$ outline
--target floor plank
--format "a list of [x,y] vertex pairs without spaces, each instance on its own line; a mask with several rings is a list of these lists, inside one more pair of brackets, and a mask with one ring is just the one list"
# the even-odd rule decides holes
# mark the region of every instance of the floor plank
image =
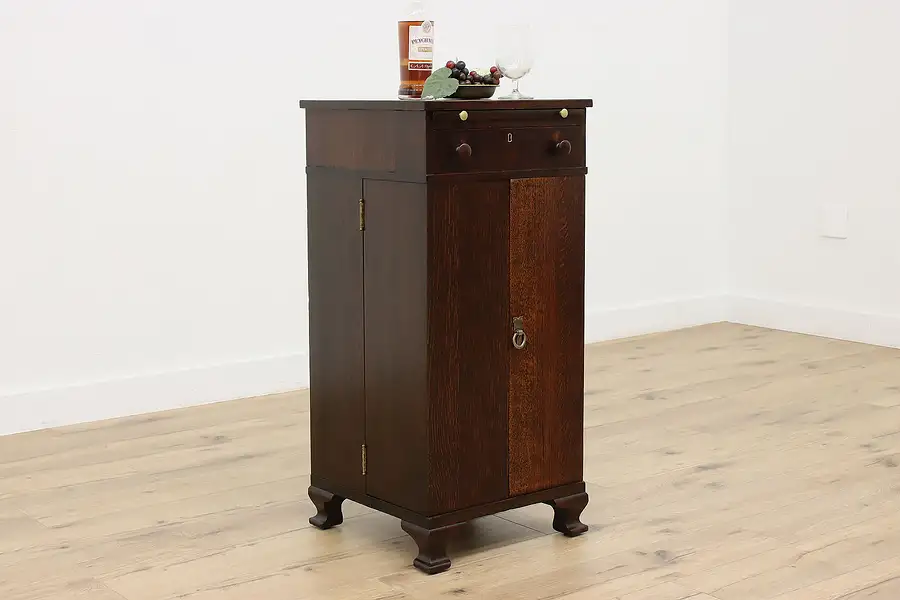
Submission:
[[453,569],[431,578],[410,567],[416,548],[394,519],[347,501],[343,526],[323,532],[309,526],[309,392],[288,393],[16,435],[0,438],[0,596],[3,600],[72,599],[115,600],[202,600],[273,599],[424,600],[433,598],[671,600],[853,600],[900,597],[900,478],[900,350],[724,323],[592,345],[586,348],[585,475],[591,500],[582,518],[592,529],[586,536],[568,540],[552,531],[550,507],[534,505],[478,520],[460,530],[452,545]]

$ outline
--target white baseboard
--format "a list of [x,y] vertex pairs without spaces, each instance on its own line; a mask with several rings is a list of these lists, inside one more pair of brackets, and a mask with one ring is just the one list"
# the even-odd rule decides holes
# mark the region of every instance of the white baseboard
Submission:
[[679,329],[727,320],[728,311],[724,296],[716,295],[693,297],[633,306],[598,309],[590,309],[586,312],[585,327],[585,342],[589,343]]
[[890,347],[900,347],[900,316],[850,311],[820,306],[814,306],[748,296],[729,296],[726,303],[729,308],[728,320],[738,323],[850,341]]
[[287,391],[307,387],[309,380],[308,358],[304,353],[282,356],[88,383],[48,389],[34,390],[0,396],[0,435],[107,419]]
[[[309,387],[308,357],[304,354],[290,355],[39,390],[30,390],[0,396],[0,435],[107,419],[287,391]],[[900,347],[900,316],[861,313],[744,296],[720,296],[710,295],[632,306],[589,310],[586,315],[585,338],[590,343],[725,321],[891,347]]]

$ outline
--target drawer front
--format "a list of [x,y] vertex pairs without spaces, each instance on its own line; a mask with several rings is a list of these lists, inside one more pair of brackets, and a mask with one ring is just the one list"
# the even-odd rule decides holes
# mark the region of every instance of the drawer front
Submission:
[[515,128],[541,126],[581,126],[585,125],[586,109],[541,109],[489,110],[473,110],[465,111],[465,120],[460,118],[463,111],[449,110],[435,112],[430,115],[430,128],[435,129],[481,129],[491,127],[510,127]]
[[503,127],[432,130],[429,134],[427,169],[429,174],[466,173],[541,170],[585,167],[585,135],[583,126],[537,126],[532,127]]

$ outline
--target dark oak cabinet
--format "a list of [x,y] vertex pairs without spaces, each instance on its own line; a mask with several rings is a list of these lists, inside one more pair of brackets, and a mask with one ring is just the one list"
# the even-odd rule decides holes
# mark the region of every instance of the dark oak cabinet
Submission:
[[578,519],[588,501],[583,480],[585,121],[589,100],[529,101],[302,101],[306,110],[309,262],[311,478],[310,496],[318,512],[309,521],[323,530],[342,523],[341,504],[346,498],[398,517],[421,551],[413,564],[429,574],[449,568],[445,541],[454,527],[471,519],[542,501],[553,506],[555,530],[577,536],[588,529]]

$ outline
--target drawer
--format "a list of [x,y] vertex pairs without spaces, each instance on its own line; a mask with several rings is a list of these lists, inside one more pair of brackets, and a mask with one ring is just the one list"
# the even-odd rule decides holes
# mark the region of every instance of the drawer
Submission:
[[569,126],[499,127],[485,128],[436,129],[429,132],[427,160],[428,174],[469,173],[507,171],[549,170],[585,167],[585,127]]
[[[480,129],[494,127],[506,127],[510,128],[552,126],[583,126],[586,121],[586,109],[553,109],[532,109],[504,110],[496,109],[460,111],[454,110],[444,110],[431,113],[430,118],[430,129]],[[465,120],[461,120],[461,112],[465,112]]]

